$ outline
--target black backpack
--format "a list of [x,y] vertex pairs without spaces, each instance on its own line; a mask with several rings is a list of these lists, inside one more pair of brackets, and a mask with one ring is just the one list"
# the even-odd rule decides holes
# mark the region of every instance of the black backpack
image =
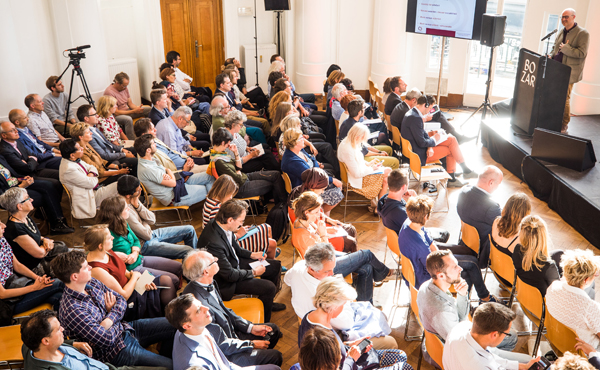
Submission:
[[288,229],[289,231],[289,222],[287,205],[284,203],[279,203],[274,205],[274,206],[269,213],[265,222],[270,225],[272,229],[272,238],[278,241],[283,238],[282,243],[286,243],[289,236]]

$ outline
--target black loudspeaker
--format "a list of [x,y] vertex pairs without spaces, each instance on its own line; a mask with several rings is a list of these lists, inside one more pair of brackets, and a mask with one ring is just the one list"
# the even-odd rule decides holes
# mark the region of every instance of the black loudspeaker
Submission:
[[581,172],[595,166],[596,158],[591,140],[559,133],[549,130],[537,128],[534,131],[532,152],[531,156],[541,160],[547,161],[561,166]]
[[504,38],[505,28],[507,16],[503,15],[493,14],[483,14],[481,26],[481,34],[480,41],[481,45],[492,47],[498,46],[504,44]]
[[268,11],[279,11],[290,10],[290,1],[288,0],[265,0],[265,10]]

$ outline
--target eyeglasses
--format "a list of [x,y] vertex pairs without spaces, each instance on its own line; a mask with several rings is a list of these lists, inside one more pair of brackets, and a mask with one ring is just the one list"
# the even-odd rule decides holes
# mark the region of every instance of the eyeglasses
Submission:
[[89,114],[85,116],[88,117],[98,116],[98,113],[94,113],[96,114]]
[[218,262],[218,259],[210,263],[207,267],[209,267]]
[[499,332],[509,337],[513,335],[511,333],[503,332]]
[[27,198],[20,202],[18,203],[21,204],[22,204],[31,200],[33,199],[31,197],[27,197]]
[[573,16],[574,15],[569,15],[565,16],[561,16],[561,19],[567,19]]

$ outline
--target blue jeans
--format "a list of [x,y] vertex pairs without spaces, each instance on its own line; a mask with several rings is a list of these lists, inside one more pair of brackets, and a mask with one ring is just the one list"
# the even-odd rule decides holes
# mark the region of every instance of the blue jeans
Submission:
[[[197,244],[197,236],[194,227],[190,225],[185,225],[183,226],[166,227],[153,230],[151,239],[145,242],[141,250],[141,254],[145,256],[155,256],[173,259],[183,259],[187,253],[196,248]],[[185,245],[175,244],[183,241]]]
[[180,202],[174,203],[176,206],[185,205],[190,206],[194,204],[198,203],[205,199],[207,194],[210,190],[215,180],[213,176],[205,173],[196,173],[188,178],[185,184],[186,190],[188,194],[180,199]]
[[[134,334],[127,331],[122,333],[124,337],[125,347],[112,359],[111,363],[117,367],[126,366],[148,366],[165,367],[172,370],[173,366],[170,356],[172,356],[173,341],[176,329],[169,324],[166,318],[153,318],[136,320],[129,323],[134,328]],[[143,348],[158,342],[162,342],[160,354],[156,354]]]
[[60,280],[55,279],[51,286],[45,288],[38,291],[32,292],[25,294],[21,300],[16,303],[13,310],[13,314],[18,314],[34,308],[44,303],[52,304],[55,311],[58,311],[62,294],[65,286]]
[[373,291],[373,281],[381,281],[389,274],[389,268],[384,265],[370,250],[361,250],[336,258],[336,264],[333,273],[345,276],[351,273],[356,273],[357,277],[353,280],[353,285],[358,292],[357,301],[368,301],[372,303]]

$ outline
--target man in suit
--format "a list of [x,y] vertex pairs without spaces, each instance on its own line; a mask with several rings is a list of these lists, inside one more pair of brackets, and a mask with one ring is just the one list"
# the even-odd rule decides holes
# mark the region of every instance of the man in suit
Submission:
[[[219,271],[218,259],[206,251],[194,250],[187,255],[183,262],[184,275],[190,282],[184,290],[182,294],[191,293],[205,306],[209,308],[213,321],[207,328],[215,338],[218,338],[218,332],[222,331],[225,335],[222,341],[216,340],[220,348],[229,360],[240,366],[245,366],[265,364],[273,364],[281,366],[282,362],[282,354],[274,348],[282,335],[278,327],[274,324],[254,324],[235,314],[233,310],[225,307],[218,288],[214,283],[214,277]],[[214,330],[216,325],[221,330]]]
[[136,156],[135,150],[131,147],[126,149],[121,146],[118,146],[109,141],[96,127],[98,123],[98,116],[95,109],[92,105],[87,104],[79,107],[77,111],[77,116],[80,122],[84,122],[88,124],[92,133],[92,139],[89,143],[92,147],[99,154],[101,158],[109,162],[113,162],[117,161],[128,166],[131,170],[131,174],[136,174],[138,162]]
[[446,157],[446,167],[448,174],[452,177],[448,181],[448,187],[462,187],[463,183],[455,177],[455,172],[457,163],[461,166],[463,179],[473,178],[478,176],[467,167],[457,140],[453,135],[449,134],[444,141],[438,131],[430,137],[424,129],[424,118],[427,114],[429,109],[428,99],[424,95],[418,98],[417,103],[405,116],[401,128],[401,134],[403,138],[410,142],[413,152],[419,156],[422,165]]
[[[18,109],[14,109],[9,112],[9,119],[16,127],[19,133],[19,140],[27,149],[31,153],[39,160],[44,163],[45,168],[48,168],[58,170],[60,163],[60,151],[47,144],[35,136],[35,134],[27,127],[29,120],[29,118],[23,110]],[[50,161],[46,161],[49,159],[53,159]]]
[[275,303],[273,300],[280,286],[281,262],[277,260],[267,260],[269,266],[260,265],[253,268],[249,264],[257,260],[261,261],[265,259],[263,252],[251,252],[240,247],[234,235],[244,223],[248,204],[235,198],[222,204],[215,218],[209,222],[202,232],[199,238],[199,245],[205,247],[209,253],[218,258],[219,271],[215,277],[223,300],[230,300],[234,294],[247,294],[256,295],[263,302],[265,313],[265,323],[270,321],[272,311],[280,311],[285,309],[285,305],[281,303]]
[[564,27],[557,35],[555,41],[553,49],[550,55],[552,59],[571,67],[571,72],[567,94],[561,132],[567,133],[568,125],[570,121],[570,99],[573,85],[582,79],[583,71],[589,45],[589,34],[587,30],[581,27],[575,22],[576,14],[575,10],[571,8],[567,8],[562,13],[561,18],[561,22]]
[[495,219],[501,215],[501,208],[498,203],[491,198],[491,194],[496,190],[502,181],[503,177],[502,171],[495,166],[486,166],[479,176],[476,186],[466,186],[462,188],[458,198],[457,209],[460,219],[464,222],[476,228],[478,232],[480,240],[479,256],[479,265],[482,269],[487,266],[489,257],[489,235],[492,229],[492,225]]
[[154,125],[155,125],[160,121],[171,116],[174,110],[171,107],[171,100],[167,97],[167,93],[165,89],[155,89],[151,91],[150,97],[152,104],[152,108],[148,116],[151,120]]
[[262,365],[247,367],[240,367],[230,362],[221,350],[211,332],[205,330],[212,323],[212,317],[209,308],[205,306],[191,294],[183,294],[170,302],[165,309],[165,315],[170,324],[178,330],[173,343],[173,370],[183,370],[197,366],[202,369],[215,370],[236,370],[240,369],[267,370],[280,370],[278,365]]
[[11,166],[18,172],[26,176],[36,176],[59,180],[58,169],[47,168],[48,163],[52,167],[56,167],[54,162],[61,159],[56,159],[53,154],[49,154],[44,153],[39,156],[35,155],[28,150],[19,139],[20,137],[19,132],[13,123],[6,121],[0,123],[0,135],[3,139],[0,143],[0,152]]
[[392,92],[386,101],[384,111],[386,115],[391,115],[395,107],[402,102],[401,95],[402,93],[406,92],[407,84],[402,80],[400,76],[394,76],[390,81],[390,88]]

